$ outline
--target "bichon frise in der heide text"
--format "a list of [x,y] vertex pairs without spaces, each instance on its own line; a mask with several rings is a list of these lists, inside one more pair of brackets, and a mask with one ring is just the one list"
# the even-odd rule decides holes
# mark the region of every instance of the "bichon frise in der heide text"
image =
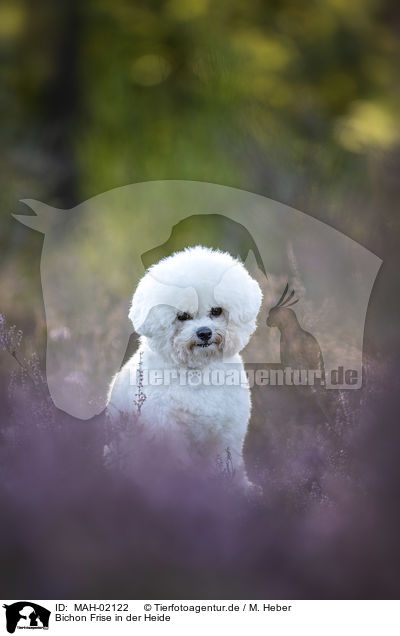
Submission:
[[260,287],[241,263],[229,254],[198,246],[171,255],[151,267],[140,281],[134,294],[129,315],[135,330],[141,336],[139,349],[115,377],[111,385],[107,409],[108,416],[113,422],[123,415],[133,427],[139,425],[144,434],[166,445],[181,466],[190,468],[200,464],[213,468],[228,454],[237,482],[241,485],[248,483],[243,462],[242,448],[251,409],[250,393],[240,352],[246,345],[255,329],[262,298]]

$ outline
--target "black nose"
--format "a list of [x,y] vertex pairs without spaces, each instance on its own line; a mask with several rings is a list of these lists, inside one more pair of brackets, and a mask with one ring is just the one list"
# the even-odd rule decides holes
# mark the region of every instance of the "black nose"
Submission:
[[202,327],[197,330],[196,334],[199,338],[205,342],[206,342],[211,338],[212,334],[212,332],[210,328],[206,327]]

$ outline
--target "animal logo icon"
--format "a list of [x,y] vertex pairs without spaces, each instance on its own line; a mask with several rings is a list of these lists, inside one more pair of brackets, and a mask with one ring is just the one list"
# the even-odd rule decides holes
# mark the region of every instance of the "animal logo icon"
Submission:
[[201,371],[199,370],[190,370],[188,373],[188,381],[189,385],[194,386],[201,384],[202,378]]
[[280,352],[281,362],[283,366],[291,367],[292,369],[317,370],[324,372],[324,364],[322,352],[319,344],[316,338],[310,333],[302,328],[295,312],[292,308],[300,299],[294,299],[295,293],[294,289],[289,293],[289,284],[287,283],[281,296],[275,306],[270,309],[267,320],[268,327],[277,327],[280,332]]
[[5,604],[3,606],[6,611],[6,625],[7,631],[11,634],[15,633],[16,627],[40,629],[48,629],[51,612],[47,609],[37,604],[30,601],[21,601],[9,605]]
[[[298,374],[310,371],[318,372],[313,376],[314,381],[316,376],[318,380],[315,385],[301,387],[304,395],[315,400],[325,419],[331,425],[332,431],[336,430],[338,421],[347,422],[348,414],[345,404],[346,400],[342,391],[332,392],[326,391],[329,380],[329,374],[325,374],[324,358],[318,340],[301,326],[295,311],[291,308],[300,301],[296,298],[294,289],[289,294],[289,283],[287,283],[281,296],[278,301],[269,311],[267,319],[267,326],[279,328],[280,334],[280,360],[283,367],[295,370]],[[295,386],[298,391],[300,386]]]

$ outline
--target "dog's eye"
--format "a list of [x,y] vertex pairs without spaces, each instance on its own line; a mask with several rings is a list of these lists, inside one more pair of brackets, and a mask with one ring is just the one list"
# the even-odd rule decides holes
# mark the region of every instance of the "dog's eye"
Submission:
[[210,311],[210,316],[215,317],[216,317],[220,316],[222,312],[222,308],[220,307],[212,307]]
[[177,316],[178,320],[182,321],[191,320],[192,318],[192,316],[186,312],[180,312],[182,313],[178,313]]

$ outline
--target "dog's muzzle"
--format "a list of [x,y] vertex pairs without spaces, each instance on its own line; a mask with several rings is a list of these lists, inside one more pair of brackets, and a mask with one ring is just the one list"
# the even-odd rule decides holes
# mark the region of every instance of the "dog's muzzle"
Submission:
[[200,341],[201,342],[197,344],[197,346],[202,347],[208,347],[211,343],[212,334],[212,330],[210,328],[206,327],[201,327],[196,331],[196,335],[197,337]]

